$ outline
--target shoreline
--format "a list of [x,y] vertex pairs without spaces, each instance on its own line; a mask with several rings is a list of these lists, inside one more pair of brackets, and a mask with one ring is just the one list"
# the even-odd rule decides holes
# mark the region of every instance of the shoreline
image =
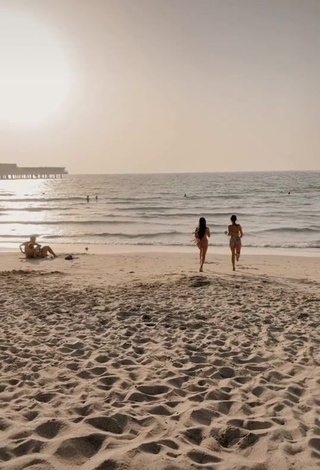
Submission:
[[[244,276],[246,277],[259,278],[263,277],[283,281],[299,280],[302,284],[315,283],[320,283],[320,257],[301,256],[257,255],[243,254],[236,266],[236,271],[232,272],[231,258],[230,254],[220,254],[208,252],[203,273],[199,273],[199,255],[197,251],[187,252],[130,251],[126,252],[95,252],[76,249],[71,251],[58,251],[58,258],[34,259],[27,259],[19,252],[0,252],[1,265],[0,271],[23,271],[27,273],[33,271],[50,274],[53,270],[71,277],[71,281],[85,284],[109,286],[137,282],[160,282],[164,277],[176,279],[182,276],[194,276],[199,275],[205,277],[225,276],[238,279]],[[72,253],[74,258],[70,261],[64,258]]]
[[[77,254],[86,253],[86,246],[89,253],[98,254],[112,254],[141,253],[169,253],[173,254],[177,253],[196,254],[197,250],[196,246],[165,246],[158,245],[154,246],[150,245],[117,245],[95,244],[76,243],[72,244],[56,243],[49,243],[45,242],[41,243],[41,239],[38,241],[43,245],[49,244],[56,251],[62,253],[73,253]],[[314,248],[303,248],[299,249],[291,248],[270,248],[250,247],[242,246],[242,256],[270,256],[309,257],[320,258],[320,249]],[[20,253],[19,248],[19,243],[0,242],[0,253],[11,253],[16,252]],[[208,253],[214,255],[230,255],[229,245],[223,246],[225,247],[209,245]]]

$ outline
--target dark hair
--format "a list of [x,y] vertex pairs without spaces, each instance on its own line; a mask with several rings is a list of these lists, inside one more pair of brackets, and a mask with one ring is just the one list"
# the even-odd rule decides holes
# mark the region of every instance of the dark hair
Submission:
[[236,215],[232,215],[230,219],[233,223],[235,223],[237,219]]
[[200,240],[205,236],[206,232],[206,219],[203,217],[202,216],[199,220],[199,224],[197,232],[198,237]]

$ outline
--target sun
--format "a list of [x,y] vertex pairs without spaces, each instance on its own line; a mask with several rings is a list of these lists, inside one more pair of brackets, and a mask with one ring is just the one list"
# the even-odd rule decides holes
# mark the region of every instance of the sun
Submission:
[[64,53],[57,40],[46,27],[26,16],[14,14],[1,14],[0,19],[0,121],[23,124],[37,124],[47,119],[61,108],[68,95],[71,83],[70,69]]

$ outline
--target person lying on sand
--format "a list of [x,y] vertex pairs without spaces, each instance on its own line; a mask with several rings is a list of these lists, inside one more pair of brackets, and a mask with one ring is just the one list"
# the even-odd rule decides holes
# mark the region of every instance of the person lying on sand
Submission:
[[54,258],[58,256],[54,253],[54,252],[50,246],[42,246],[36,242],[36,238],[35,236],[31,236],[29,241],[23,243],[19,246],[20,250],[25,256],[27,259],[38,258],[46,258],[49,254]]

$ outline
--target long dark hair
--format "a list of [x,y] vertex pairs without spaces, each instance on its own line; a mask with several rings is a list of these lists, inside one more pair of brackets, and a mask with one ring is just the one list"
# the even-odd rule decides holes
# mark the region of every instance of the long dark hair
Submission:
[[206,219],[203,217],[202,216],[199,220],[199,224],[197,232],[197,235],[200,240],[205,236],[206,232]]

